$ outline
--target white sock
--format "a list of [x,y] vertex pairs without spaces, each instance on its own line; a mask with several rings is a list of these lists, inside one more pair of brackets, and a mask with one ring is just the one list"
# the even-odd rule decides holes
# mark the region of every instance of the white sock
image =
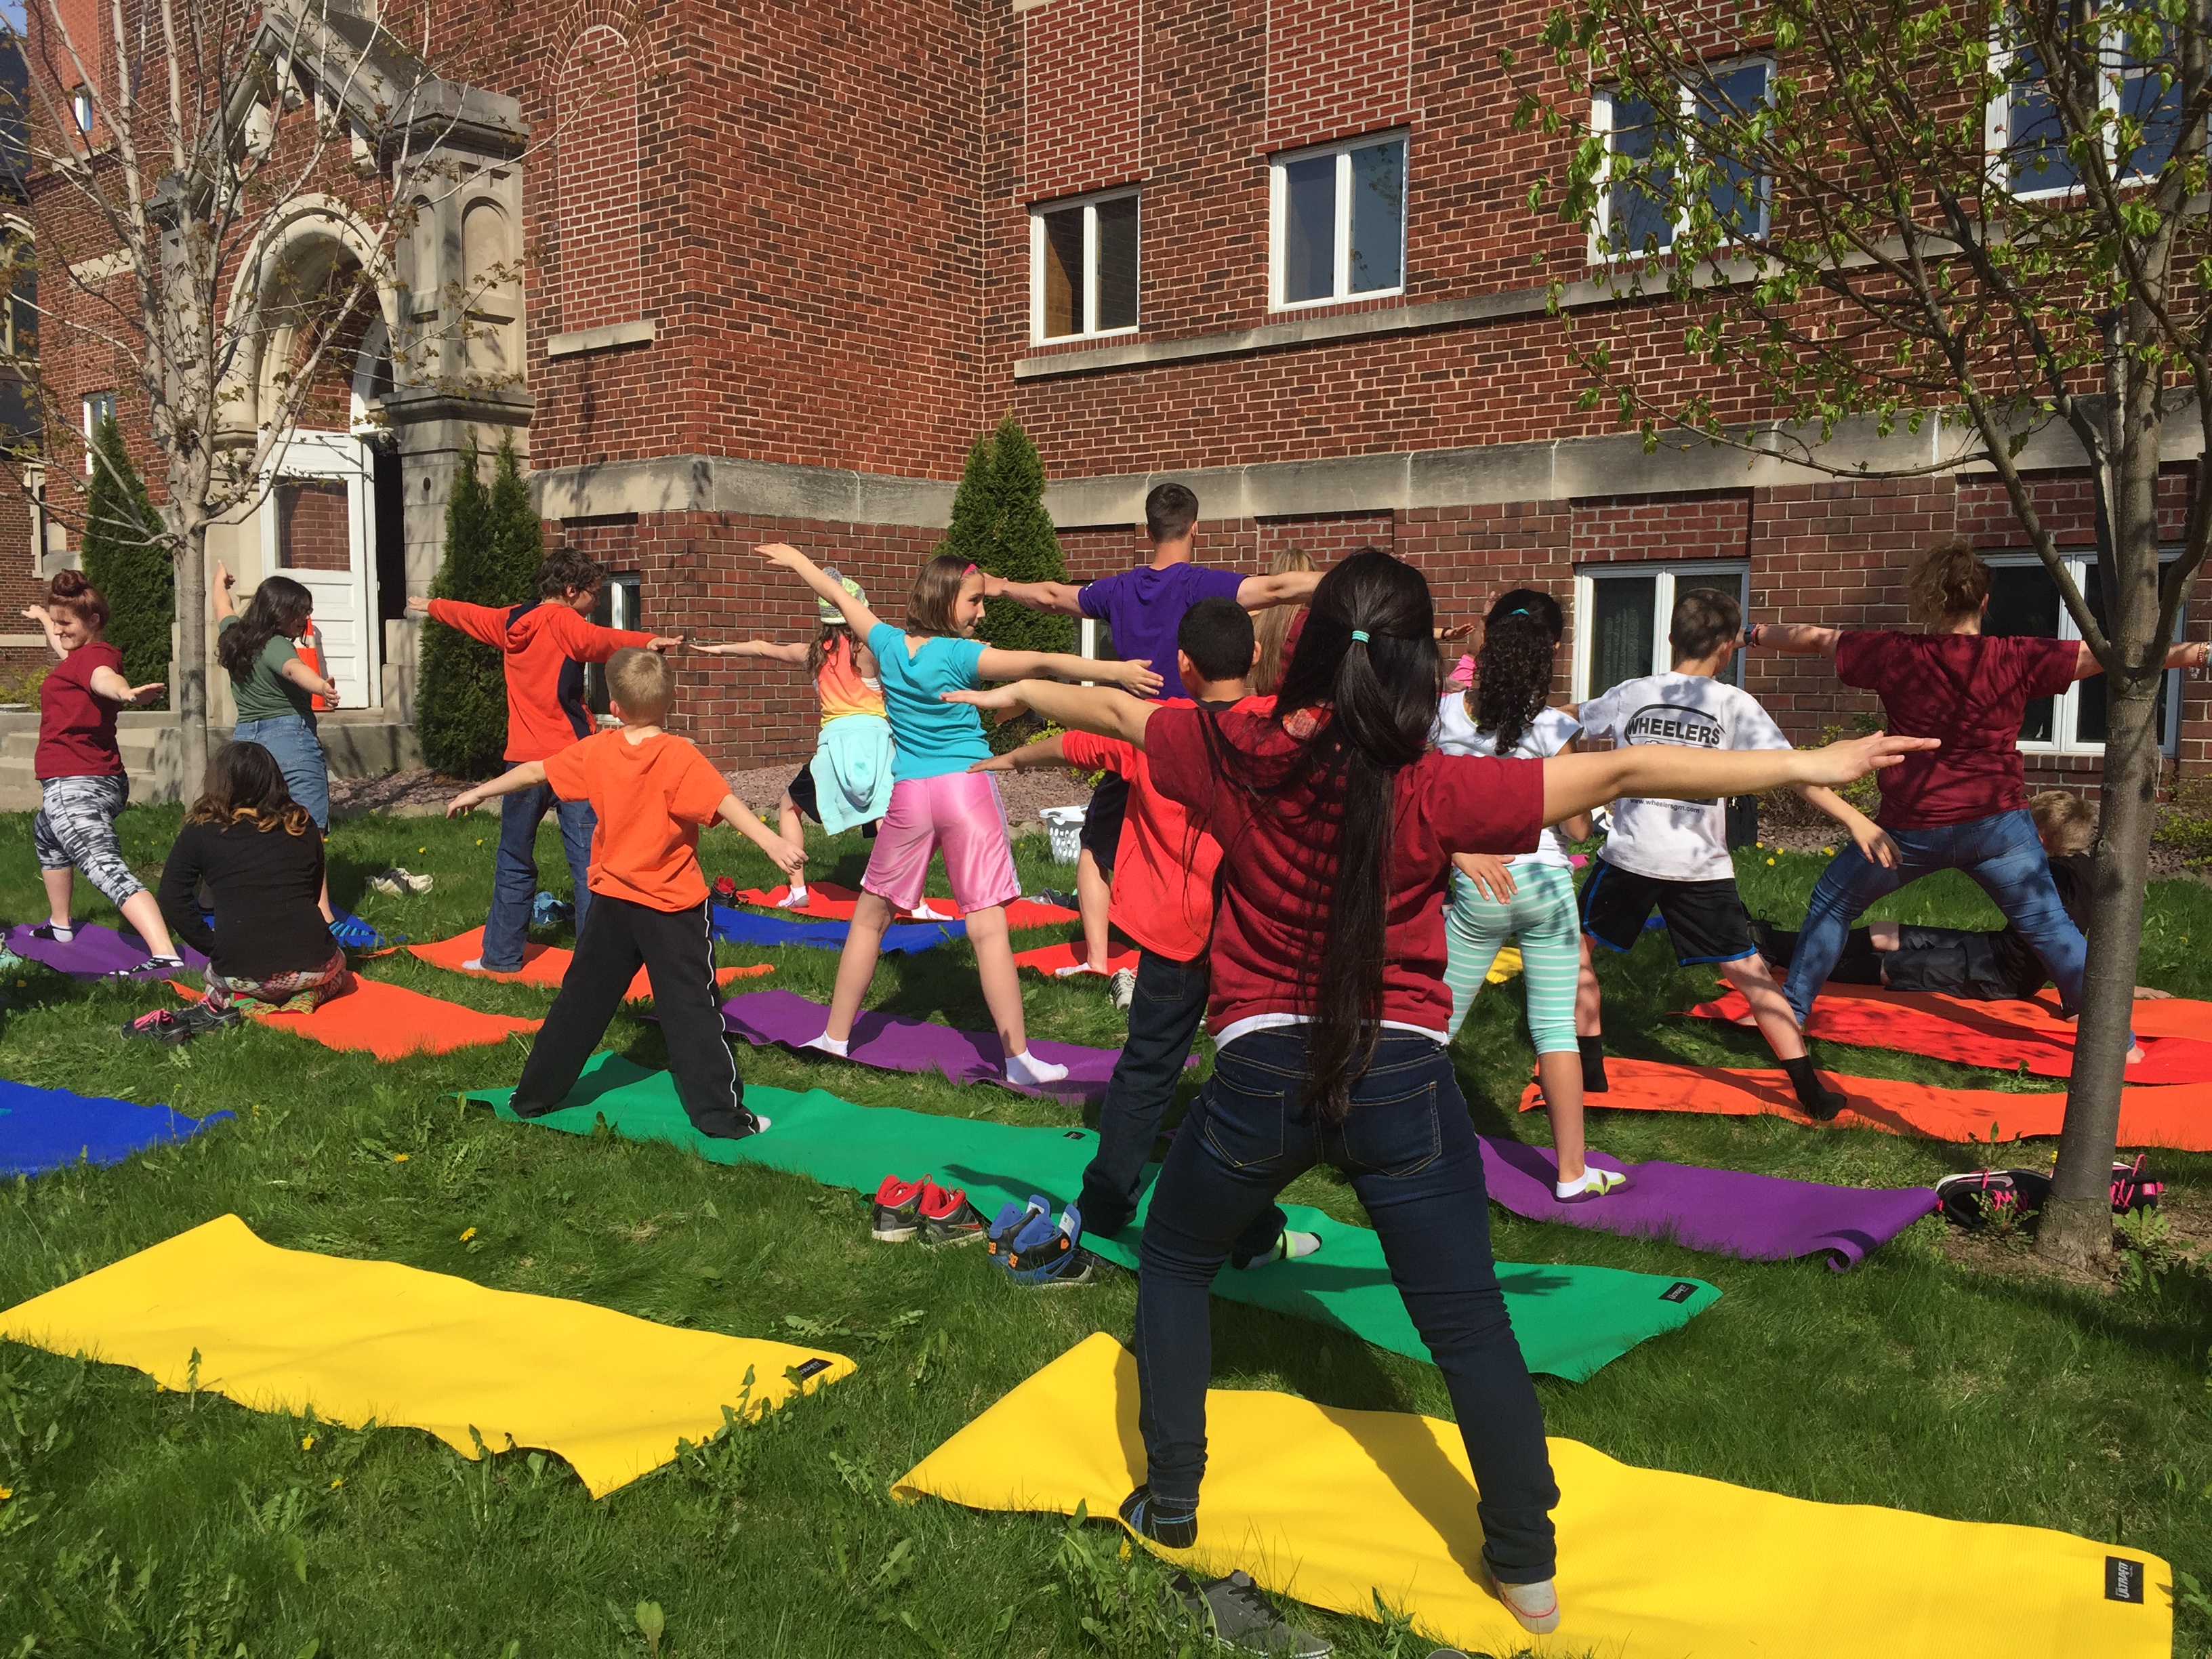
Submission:
[[1601,1195],[1627,1184],[1626,1178],[1618,1172],[1607,1170],[1591,1165],[1586,1167],[1583,1175],[1571,1181],[1555,1182],[1555,1196],[1560,1199],[1571,1198],[1587,1194]]
[[72,920],[70,924],[58,923],[50,921],[49,927],[56,942],[70,942],[73,940],[75,931]]
[[939,912],[932,908],[928,899],[925,897],[917,902],[909,912],[910,915],[918,921],[950,921],[958,919],[948,912]]
[[1042,1060],[1025,1052],[1007,1056],[1006,1063],[1006,1075],[1010,1081],[1033,1085],[1064,1079],[1068,1074],[1067,1066]]
[[850,1038],[836,1039],[830,1037],[825,1033],[799,1046],[805,1048],[815,1049],[841,1058],[848,1058]]
[[1285,1228],[1269,1251],[1243,1264],[1247,1270],[1259,1268],[1278,1261],[1295,1261],[1312,1255],[1321,1250],[1322,1241],[1317,1234]]
[[786,898],[781,902],[781,908],[799,908],[809,902],[809,892],[804,882],[789,886]]

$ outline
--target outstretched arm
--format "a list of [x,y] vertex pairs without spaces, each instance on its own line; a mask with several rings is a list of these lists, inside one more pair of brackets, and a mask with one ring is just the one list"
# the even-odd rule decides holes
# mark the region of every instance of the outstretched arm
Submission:
[[23,608],[21,614],[24,617],[38,622],[43,629],[47,644],[58,659],[66,658],[69,648],[61,642],[54,621],[45,605],[36,603]]
[[1015,582],[984,573],[984,593],[986,598],[1006,598],[1027,609],[1079,617],[1085,615],[1079,605],[1079,586],[1057,582]]
[[1662,745],[1626,745],[1601,753],[1562,754],[1544,760],[1545,822],[1552,824],[1620,797],[1704,799],[1755,793],[1785,786],[1842,786],[1898,763],[1908,753],[1940,747],[1940,739],[1876,734],[1811,750],[1759,750],[1702,751]]
[[495,778],[476,785],[457,795],[448,804],[446,815],[449,819],[473,808],[486,799],[512,793],[544,782],[546,776],[543,763],[533,761],[520,764]]
[[806,556],[787,544],[775,543],[757,545],[755,550],[770,563],[793,571],[819,597],[829,600],[839,610],[857,637],[865,641],[870,631],[880,624],[880,619],[866,605],[854,598],[842,585],[830,578]]
[[1759,623],[1746,629],[1743,641],[1747,647],[1776,650],[1784,654],[1799,655],[1822,654],[1833,659],[1843,631],[1838,629],[1802,624],[1773,624]]
[[803,848],[796,847],[779,835],[772,832],[733,794],[726,796],[716,811],[718,817],[754,842],[787,874],[802,877],[807,860]]
[[101,667],[94,670],[88,679],[89,689],[100,698],[127,705],[134,705],[157,698],[165,689],[164,683],[152,683],[135,687],[130,685],[124,676],[113,669]]
[[[2168,648],[2164,663],[2166,668],[2204,668],[2212,659],[2212,646],[2203,641],[2175,643]],[[2086,643],[2079,647],[2074,678],[2078,681],[2104,672],[2103,666]]]
[[1291,572],[1276,574],[1247,577],[1241,582],[1236,597],[1237,604],[1249,611],[1290,604],[1304,604],[1309,599],[1324,572]]
[[763,658],[793,665],[804,665],[807,659],[809,647],[804,643],[778,642],[757,638],[752,640],[715,645],[693,644],[690,648],[695,652],[708,654]]
[[229,592],[237,580],[222,562],[217,561],[216,567],[216,579],[213,595],[214,615],[218,622],[234,617],[236,612]]
[[941,694],[944,701],[1001,711],[1030,708],[1052,724],[1126,741],[1140,750],[1144,747],[1144,732],[1156,706],[1111,688],[1063,684],[1048,680],[1022,680],[1013,684],[974,691],[950,691]]
[[1036,769],[1050,767],[1071,767],[1075,764],[1064,755],[1064,732],[970,763],[969,772],[990,772]]
[[1078,683],[1087,680],[1109,682],[1148,696],[1164,684],[1161,677],[1150,670],[1149,659],[1119,660],[1087,659],[1070,653],[1006,650],[987,647],[978,659],[977,672],[981,678],[997,681],[1024,680],[1046,676]]

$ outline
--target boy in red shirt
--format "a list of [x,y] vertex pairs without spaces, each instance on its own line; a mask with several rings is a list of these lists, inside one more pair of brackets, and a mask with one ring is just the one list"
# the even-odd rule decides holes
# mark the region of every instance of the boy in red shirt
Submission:
[[[1127,1031],[1101,1112],[1099,1149],[1085,1172],[1078,1208],[1086,1231],[1109,1237],[1128,1224],[1142,1196],[1143,1175],[1206,1008],[1210,975],[1208,957],[1219,847],[1178,805],[1153,788],[1144,754],[1128,744],[1073,730],[975,764],[970,771],[1024,769],[1056,765],[1111,771],[1128,781],[1128,804],[1114,855],[1110,921],[1141,948]],[[1258,652],[1249,612],[1229,597],[1209,597],[1186,611],[1176,635],[1178,678],[1191,696],[1168,700],[1168,707],[1267,710],[1273,699],[1254,698],[1249,677]],[[1321,1245],[1316,1235],[1286,1230],[1285,1212],[1272,1205],[1262,1210],[1231,1252],[1240,1268],[1310,1255]]]
[[533,1044],[511,1103],[519,1116],[539,1116],[559,1108],[580,1075],[641,963],[647,970],[677,1089],[692,1124],[703,1135],[736,1139],[766,1129],[769,1121],[748,1111],[725,1034],[714,975],[708,891],[696,854],[700,827],[718,818],[743,832],[787,872],[803,868],[805,855],[760,823],[694,744],[660,729],[674,693],[674,671],[661,657],[642,648],[623,648],[607,662],[610,703],[622,724],[465,792],[448,804],[448,817],[495,795],[548,789],[562,802],[587,801],[597,815],[587,879],[595,900],[560,991]]
[[[586,620],[601,591],[605,574],[598,564],[573,550],[559,549],[544,558],[537,578],[540,599],[512,607],[488,607],[442,598],[410,597],[408,608],[501,650],[508,706],[508,738],[504,755],[510,766],[544,760],[593,734],[594,720],[585,702],[583,664],[606,662],[617,650],[635,647],[660,651],[680,646],[683,639],[600,627]],[[586,875],[594,826],[593,808],[584,800],[558,801],[549,787],[516,788],[503,805],[493,896],[479,959],[463,965],[471,971],[514,972],[520,970],[538,879],[534,846],[538,825],[548,810],[556,810],[574,881],[575,933],[580,939],[591,901]]]

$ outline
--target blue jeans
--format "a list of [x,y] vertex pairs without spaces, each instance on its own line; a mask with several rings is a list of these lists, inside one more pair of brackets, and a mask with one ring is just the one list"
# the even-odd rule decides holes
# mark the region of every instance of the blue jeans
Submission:
[[586,878],[597,817],[587,800],[562,801],[547,784],[541,783],[504,796],[493,900],[483,936],[482,962],[487,969],[508,973],[520,969],[539,876],[534,850],[538,825],[549,809],[556,811],[566,856],[574,880],[574,930],[580,940],[591,901]]
[[319,828],[328,830],[329,803],[327,763],[312,716],[293,714],[238,722],[232,732],[232,741],[255,743],[266,749],[277,762],[293,800],[307,810]]
[[[1140,954],[1125,1043],[1115,1063],[1101,1110],[1098,1149],[1085,1171],[1079,1206],[1085,1232],[1111,1237],[1129,1224],[1142,1198],[1144,1173],[1169,1106],[1172,1102],[1206,1007],[1210,980],[1208,958],[1182,963],[1145,949]],[[1287,1218],[1271,1204],[1261,1210],[1230,1253],[1238,1267],[1273,1249]]]
[[1480,1146],[1446,1054],[1429,1038],[1386,1032],[1341,1123],[1328,1124],[1305,1100],[1307,1030],[1297,1026],[1250,1032],[1218,1052],[1215,1072],[1175,1140],[1155,1187],[1142,1240],[1135,1340],[1148,1484],[1159,1497],[1195,1502],[1206,1465],[1206,1392],[1211,1372],[1209,1287],[1238,1236],[1288,1182],[1324,1158],[1346,1173],[1374,1225],[1407,1311],[1444,1378],[1476,1480],[1486,1562],[1502,1582],[1523,1583],[1553,1577],[1556,1560],[1551,1510],[1559,1500],[1546,1449],[1542,1413],[1494,1274]]
[[1846,945],[1850,927],[1870,905],[1922,876],[1945,869],[1960,869],[1982,887],[2042,961],[2069,1012],[2080,1007],[2087,945],[2059,898],[2033,817],[2024,807],[1959,824],[1890,832],[1902,857],[1898,869],[1887,869],[1865,858],[1853,844],[1842,846],[1816,884],[1790,964],[1785,993],[1802,1024]]

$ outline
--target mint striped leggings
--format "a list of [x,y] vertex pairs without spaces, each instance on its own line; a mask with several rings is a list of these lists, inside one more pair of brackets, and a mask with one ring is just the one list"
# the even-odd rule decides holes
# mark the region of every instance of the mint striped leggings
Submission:
[[1503,945],[1517,936],[1523,961],[1528,1023],[1537,1054],[1577,1051],[1574,1012],[1580,962],[1579,927],[1571,871],[1559,866],[1516,860],[1510,867],[1517,891],[1504,903],[1486,898],[1466,876],[1455,869],[1444,920],[1449,956],[1445,978],[1453,1000],[1449,1032],[1455,1036]]

